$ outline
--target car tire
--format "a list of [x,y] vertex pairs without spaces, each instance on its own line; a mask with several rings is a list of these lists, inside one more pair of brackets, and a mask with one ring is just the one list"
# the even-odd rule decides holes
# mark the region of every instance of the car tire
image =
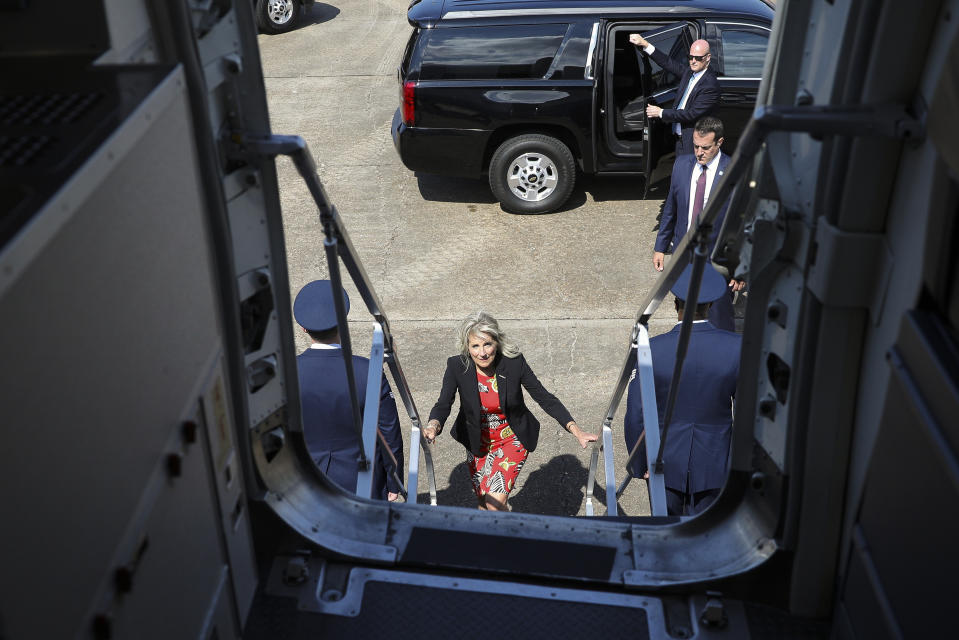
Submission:
[[288,32],[299,26],[303,12],[300,0],[256,0],[255,13],[257,24],[261,32],[272,34],[278,34]]
[[499,146],[492,157],[489,168],[489,181],[492,192],[505,210],[516,213],[547,213],[560,207],[568,198],[572,190],[576,176],[575,162],[572,154],[565,144],[553,137],[537,134],[526,134],[509,139]]

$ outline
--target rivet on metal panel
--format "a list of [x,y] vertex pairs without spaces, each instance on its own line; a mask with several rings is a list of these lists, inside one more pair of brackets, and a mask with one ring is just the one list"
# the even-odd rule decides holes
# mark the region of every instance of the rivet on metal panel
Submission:
[[808,106],[814,104],[814,96],[810,93],[808,89],[802,87],[797,93],[795,100],[795,106]]
[[117,568],[114,572],[114,584],[115,588],[118,593],[128,593],[132,590],[133,576],[133,572],[129,567],[124,566]]
[[167,475],[171,478],[175,478],[182,475],[182,461],[183,459],[181,455],[176,453],[169,453],[166,458],[166,467]]
[[776,397],[768,396],[759,402],[759,414],[772,421],[775,417],[776,407]]
[[92,623],[92,631],[93,637],[97,640],[109,640],[112,636],[112,621],[111,616],[107,613],[102,613],[94,616]]
[[771,322],[772,321],[782,327],[786,327],[786,320],[788,308],[783,302],[777,300],[769,305],[767,309],[767,316]]
[[766,475],[761,472],[756,472],[751,475],[750,482],[752,488],[758,492],[763,490],[765,486],[766,480]]
[[223,61],[225,68],[230,74],[237,75],[242,71],[242,60],[237,54],[231,54],[223,57]]
[[181,430],[183,441],[187,444],[194,444],[197,439],[197,434],[198,426],[196,422],[191,420],[187,420],[182,423]]

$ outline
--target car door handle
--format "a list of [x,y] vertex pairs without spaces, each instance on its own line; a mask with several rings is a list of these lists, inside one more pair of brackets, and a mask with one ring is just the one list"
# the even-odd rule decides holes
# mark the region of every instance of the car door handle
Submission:
[[[740,103],[744,102],[747,98],[743,94],[737,93],[721,93],[721,101],[725,103]],[[755,95],[753,95],[753,100],[755,100]]]

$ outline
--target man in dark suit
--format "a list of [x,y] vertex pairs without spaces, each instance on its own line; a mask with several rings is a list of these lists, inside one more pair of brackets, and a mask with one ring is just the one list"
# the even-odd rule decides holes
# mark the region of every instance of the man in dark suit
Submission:
[[[311,337],[312,346],[297,357],[297,362],[304,436],[312,459],[328,478],[347,491],[355,493],[358,473],[359,437],[354,427],[345,365],[340,345],[331,284],[327,279],[309,282],[299,291],[294,302],[294,316],[297,322]],[[397,475],[402,474],[403,446],[397,409],[387,379],[383,376],[380,393],[378,426],[398,463]],[[393,464],[377,445],[375,453],[372,497],[396,501],[401,488],[392,476]],[[364,406],[369,359],[354,355],[352,361],[360,409]],[[346,310],[349,311],[349,298],[341,288]]]
[[630,34],[629,41],[639,47],[661,67],[680,77],[676,95],[677,99],[673,109],[664,109],[655,105],[647,105],[646,112],[648,118],[661,118],[664,123],[668,123],[676,141],[676,155],[691,154],[694,125],[701,117],[709,115],[718,115],[721,90],[716,74],[709,67],[711,57],[709,43],[704,40],[697,40],[692,43],[688,56],[688,67],[671,58],[664,52],[657,49],[639,34]]
[[[671,253],[678,246],[704,208],[714,187],[718,184],[730,160],[729,156],[721,152],[724,130],[722,122],[717,118],[707,116],[697,122],[693,136],[694,154],[677,157],[673,167],[669,192],[664,204],[654,248],[653,264],[656,271],[662,271],[665,263],[665,253]],[[734,312],[732,302],[732,291],[740,291],[745,284],[731,279],[729,284],[731,291],[711,307],[710,321],[718,328],[731,331],[735,329]],[[714,245],[725,216],[728,205],[727,200],[715,221],[710,239],[710,251]]]
[[[693,515],[701,512],[718,496],[725,482],[732,427],[732,401],[735,394],[739,367],[741,338],[738,334],[718,329],[706,320],[710,303],[726,294],[726,282],[708,263],[704,271],[699,298],[702,302],[694,306],[684,304],[692,268],[688,266],[671,290],[676,298],[676,311],[681,322],[685,312],[695,312],[694,321],[663,457],[668,514],[673,515]],[[681,326],[678,322],[671,332],[650,338],[650,343],[659,423],[663,422]],[[644,430],[639,375],[635,374],[629,385],[624,430],[627,449],[631,450]],[[635,477],[642,477],[647,469],[645,447],[633,459],[632,468]]]

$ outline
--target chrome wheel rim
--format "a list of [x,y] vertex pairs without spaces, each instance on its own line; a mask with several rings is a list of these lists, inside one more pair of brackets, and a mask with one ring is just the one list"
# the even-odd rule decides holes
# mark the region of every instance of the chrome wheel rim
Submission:
[[294,0],[269,0],[267,7],[268,16],[272,22],[279,25],[286,24],[292,17],[294,6]]
[[524,201],[535,202],[540,201],[548,197],[555,191],[559,180],[558,171],[554,163],[548,156],[538,153],[524,153],[510,162],[507,171],[507,184],[512,194]]

